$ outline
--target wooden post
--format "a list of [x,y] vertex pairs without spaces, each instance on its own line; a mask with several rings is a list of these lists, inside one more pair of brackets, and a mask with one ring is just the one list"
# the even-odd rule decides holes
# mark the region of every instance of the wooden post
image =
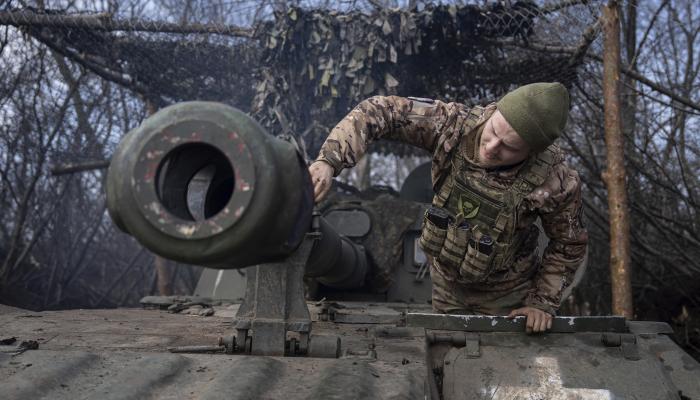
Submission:
[[620,21],[618,4],[616,0],[611,0],[603,9],[604,52],[603,57],[603,82],[605,133],[607,153],[607,168],[603,173],[603,179],[607,187],[610,225],[610,261],[612,292],[612,314],[624,316],[629,319],[633,318],[632,291],[630,273],[631,269],[630,233],[626,187],[626,176],[624,160],[624,138],[622,134],[620,112],[621,108],[619,83],[620,77]]
[[157,278],[157,286],[159,295],[164,296],[169,296],[173,294],[171,282],[171,275],[167,260],[165,258],[155,255],[154,260],[154,266],[156,270]]

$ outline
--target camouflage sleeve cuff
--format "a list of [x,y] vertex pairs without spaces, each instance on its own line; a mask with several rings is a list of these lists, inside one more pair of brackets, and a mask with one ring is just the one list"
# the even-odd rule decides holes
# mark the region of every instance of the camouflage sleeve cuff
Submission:
[[554,305],[546,301],[539,296],[535,293],[530,293],[526,298],[524,302],[524,306],[529,306],[546,312],[554,316],[556,315],[559,307],[558,305]]
[[322,155],[318,155],[320,156],[314,161],[320,161],[324,162],[328,164],[332,167],[334,171],[333,176],[337,177],[343,169],[342,165],[339,160],[334,160],[336,161],[327,158]]

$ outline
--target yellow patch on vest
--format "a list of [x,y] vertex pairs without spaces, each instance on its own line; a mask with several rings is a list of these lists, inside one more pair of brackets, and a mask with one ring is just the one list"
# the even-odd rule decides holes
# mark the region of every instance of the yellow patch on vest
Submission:
[[465,219],[471,219],[477,216],[481,205],[477,202],[475,202],[471,199],[465,199],[460,195],[458,202],[458,207],[460,211],[458,215],[463,217]]

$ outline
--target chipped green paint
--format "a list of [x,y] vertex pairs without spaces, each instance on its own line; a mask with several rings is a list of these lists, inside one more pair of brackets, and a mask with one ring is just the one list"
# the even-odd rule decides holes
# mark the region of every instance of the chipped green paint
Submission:
[[[206,102],[187,102],[164,108],[147,119],[125,137],[115,153],[108,175],[108,209],[117,226],[136,237],[142,244],[161,256],[188,263],[227,268],[239,268],[288,254],[297,247],[309,227],[313,203],[312,188],[305,165],[294,144],[270,136],[254,121],[240,111],[222,104]],[[202,215],[195,219],[187,199],[193,177],[205,168],[212,171],[202,199]]]

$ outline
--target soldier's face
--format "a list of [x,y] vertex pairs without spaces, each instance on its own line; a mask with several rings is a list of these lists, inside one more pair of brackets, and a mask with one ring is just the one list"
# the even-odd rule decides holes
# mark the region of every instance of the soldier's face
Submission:
[[498,110],[487,121],[481,136],[479,147],[479,164],[487,168],[514,165],[526,159],[530,153],[530,149],[526,142],[522,139],[510,125]]

